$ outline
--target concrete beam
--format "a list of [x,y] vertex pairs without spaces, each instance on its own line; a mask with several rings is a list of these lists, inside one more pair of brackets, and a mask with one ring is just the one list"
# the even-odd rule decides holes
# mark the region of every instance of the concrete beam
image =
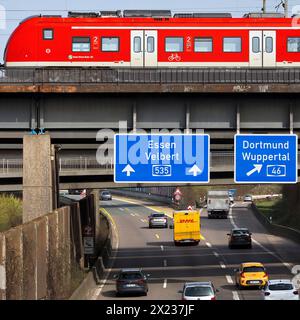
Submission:
[[63,84],[58,85],[54,84],[34,85],[22,85],[18,84],[14,85],[0,85],[0,93],[50,93],[48,94],[57,93],[61,94],[78,93],[113,93],[117,92],[122,93],[191,93],[239,93],[243,94],[248,93],[257,93],[261,94],[270,93],[300,93],[300,84],[221,84],[204,84],[200,83],[194,84],[112,84],[108,84],[71,84],[73,85]]

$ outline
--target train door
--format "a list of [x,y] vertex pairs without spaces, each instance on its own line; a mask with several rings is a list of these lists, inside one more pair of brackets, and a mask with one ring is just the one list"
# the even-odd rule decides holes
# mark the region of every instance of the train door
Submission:
[[145,42],[144,49],[145,55],[144,66],[147,67],[156,67],[157,65],[157,32],[156,30],[152,30],[150,31],[146,30],[144,34],[144,44]]
[[131,31],[131,66],[134,67],[143,67],[144,65],[144,31],[142,30],[134,30],[136,31]]
[[249,61],[250,67],[261,67],[263,66],[263,62],[262,45],[263,47],[262,38],[262,31],[250,31],[249,36]]
[[276,31],[263,31],[263,67],[275,67],[276,65]]
[[249,31],[249,63],[250,67],[276,67],[276,31],[264,31]]
[[157,31],[149,30],[135,30],[131,32],[131,67],[152,67],[157,66]]

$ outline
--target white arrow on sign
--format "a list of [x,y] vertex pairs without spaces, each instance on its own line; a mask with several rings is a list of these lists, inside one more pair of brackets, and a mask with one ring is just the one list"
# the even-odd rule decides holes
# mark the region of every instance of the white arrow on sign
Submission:
[[195,164],[192,168],[190,168],[188,172],[193,173],[193,176],[197,176],[197,175],[202,173],[202,172],[199,167]]
[[255,164],[254,167],[254,169],[253,169],[246,173],[248,174],[245,175],[250,176],[254,173],[257,172],[259,173],[257,174],[259,174],[263,166],[262,164]]
[[128,178],[129,176],[130,178],[131,173],[133,173],[136,171],[128,164],[122,171],[123,173],[126,172]]

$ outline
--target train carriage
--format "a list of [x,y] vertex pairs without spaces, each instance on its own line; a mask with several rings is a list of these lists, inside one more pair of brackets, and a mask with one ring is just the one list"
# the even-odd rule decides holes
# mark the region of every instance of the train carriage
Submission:
[[242,18],[233,18],[227,14],[177,14],[173,16],[169,11],[134,11],[126,10],[122,15],[119,11],[115,14],[77,14],[71,13],[68,17],[54,16],[39,16],[31,17],[20,23],[9,39],[5,52],[4,59],[6,67],[145,67],[149,68],[168,67],[172,68],[181,67],[253,67],[257,68],[270,67],[300,67],[300,25],[297,18],[288,18],[273,16],[262,16],[249,15]]

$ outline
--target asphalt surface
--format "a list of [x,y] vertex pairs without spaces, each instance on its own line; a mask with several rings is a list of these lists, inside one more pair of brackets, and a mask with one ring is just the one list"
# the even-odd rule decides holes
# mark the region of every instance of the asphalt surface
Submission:
[[[173,241],[173,229],[149,229],[147,216],[153,212],[148,206],[152,203],[135,200],[127,200],[138,204],[125,202],[118,199],[110,201],[101,201],[100,206],[106,209],[115,222],[118,233],[118,248],[113,263],[113,267],[99,294],[98,300],[118,299],[124,300],[128,299],[141,300],[145,299],[160,300],[179,300],[182,296],[177,292],[182,289],[184,283],[192,281],[212,281],[219,292],[216,299],[225,300],[259,300],[263,299],[261,291],[257,289],[248,289],[238,290],[235,285],[235,277],[234,270],[243,262],[262,262],[266,267],[270,279],[291,279],[293,275],[291,270],[294,265],[300,265],[300,255],[299,244],[286,239],[270,235],[254,216],[248,204],[244,203],[237,203],[232,207],[229,219],[208,219],[205,209],[201,211],[201,233],[204,238],[198,246],[191,246],[175,247]],[[130,268],[133,267],[143,268],[145,272],[150,274],[148,296],[115,297],[115,281],[112,276],[122,268]],[[227,233],[235,226],[249,228],[254,240],[252,249],[228,249]]]

